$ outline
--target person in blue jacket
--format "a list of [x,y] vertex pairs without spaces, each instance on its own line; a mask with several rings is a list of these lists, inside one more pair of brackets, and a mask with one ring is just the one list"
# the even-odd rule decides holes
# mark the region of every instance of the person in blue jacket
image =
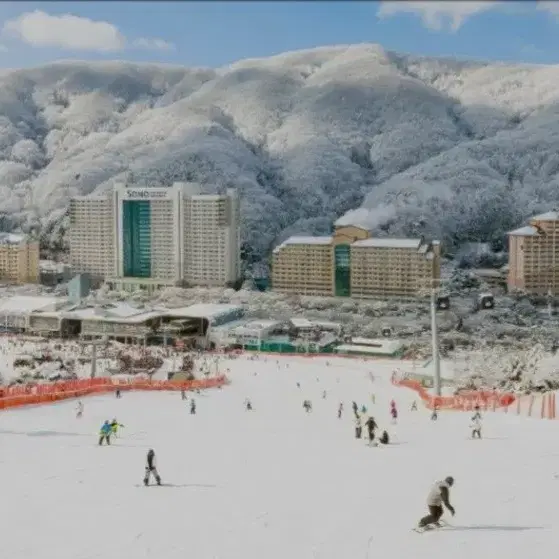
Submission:
[[107,419],[101,427],[100,432],[99,445],[102,445],[104,440],[109,446],[110,444],[110,438],[112,430],[112,426],[108,420]]

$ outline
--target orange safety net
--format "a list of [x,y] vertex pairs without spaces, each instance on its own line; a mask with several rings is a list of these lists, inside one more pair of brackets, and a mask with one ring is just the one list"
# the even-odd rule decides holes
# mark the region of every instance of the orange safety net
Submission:
[[392,375],[392,384],[412,389],[417,393],[427,408],[434,409],[465,410],[473,409],[476,404],[485,409],[508,408],[516,399],[514,395],[510,393],[500,393],[496,391],[462,391],[459,395],[449,396],[435,396],[429,393],[423,385],[417,380],[405,378],[400,378],[395,374]]
[[8,387],[0,387],[0,409],[10,408],[51,402],[120,390],[165,390],[180,391],[201,390],[223,386],[229,382],[225,374],[210,379],[187,381],[172,381],[140,379],[114,379],[106,377],[29,385],[23,385]]

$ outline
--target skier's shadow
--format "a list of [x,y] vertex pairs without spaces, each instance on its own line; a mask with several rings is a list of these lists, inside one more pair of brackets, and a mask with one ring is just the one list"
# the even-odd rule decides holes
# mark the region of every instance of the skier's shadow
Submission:
[[511,525],[507,526],[503,525],[471,525],[469,526],[449,526],[444,528],[446,529],[456,531],[468,531],[472,530],[477,531],[520,531],[537,530],[541,530],[545,528],[542,526],[515,526]]

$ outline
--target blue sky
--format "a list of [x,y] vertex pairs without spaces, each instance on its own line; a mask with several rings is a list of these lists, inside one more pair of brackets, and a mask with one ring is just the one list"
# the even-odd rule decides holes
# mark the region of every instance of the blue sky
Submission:
[[217,67],[246,57],[262,57],[286,51],[325,45],[368,42],[378,43],[387,49],[424,55],[439,55],[481,59],[545,63],[559,63],[559,2],[486,2],[350,2],[147,2],[0,2],[0,67],[26,67],[62,59],[119,59]]

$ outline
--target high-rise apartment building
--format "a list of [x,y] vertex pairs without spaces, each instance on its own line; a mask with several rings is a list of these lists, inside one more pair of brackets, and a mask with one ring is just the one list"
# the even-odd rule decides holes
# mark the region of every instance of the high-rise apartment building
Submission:
[[77,272],[90,274],[93,283],[97,284],[106,277],[115,275],[114,224],[112,191],[94,196],[84,196],[71,199],[69,214],[70,225],[68,233],[70,258],[70,266]]
[[40,275],[39,266],[39,242],[31,239],[24,235],[5,233],[0,233],[0,281],[8,282],[17,284],[34,283],[38,283]]
[[531,217],[528,225],[513,231],[509,232],[509,259],[508,286],[509,290],[520,290],[530,294],[539,295],[559,295],[559,211],[553,211]]
[[334,235],[325,237],[291,237],[274,249],[272,271],[272,288],[277,291],[305,295],[348,297],[378,299],[412,299],[422,294],[430,287],[438,284],[440,277],[440,245],[439,241],[427,242],[421,239],[406,239],[372,238],[367,230],[353,226],[336,227]]
[[[72,224],[70,235],[71,263],[76,271],[101,276],[114,288],[129,290],[139,287],[149,289],[183,284],[219,286],[234,282],[240,278],[240,229],[239,202],[236,190],[230,189],[223,195],[204,194],[198,185],[178,183],[168,188],[116,186],[112,192],[98,196],[84,197],[73,200]],[[92,218],[103,219],[104,229],[95,229]],[[93,228],[96,232],[94,244],[85,233]]]

